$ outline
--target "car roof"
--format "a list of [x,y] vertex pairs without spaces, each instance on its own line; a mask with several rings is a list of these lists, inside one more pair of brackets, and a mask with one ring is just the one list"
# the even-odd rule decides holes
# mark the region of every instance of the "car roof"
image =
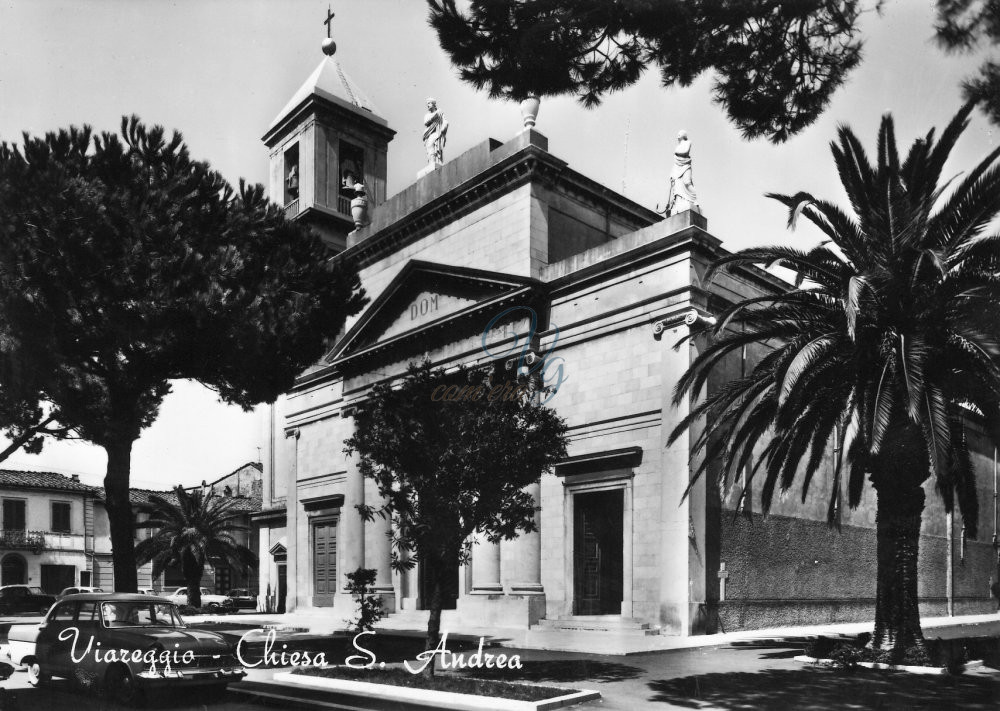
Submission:
[[129,601],[148,602],[151,600],[162,599],[166,602],[170,601],[160,596],[145,595],[137,593],[92,593],[79,593],[66,596],[62,601]]

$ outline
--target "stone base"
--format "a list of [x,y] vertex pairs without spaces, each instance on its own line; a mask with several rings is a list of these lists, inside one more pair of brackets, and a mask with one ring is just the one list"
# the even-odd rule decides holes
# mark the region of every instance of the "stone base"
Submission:
[[435,171],[439,166],[433,165],[427,165],[416,174],[416,176],[418,179],[423,177]]
[[463,595],[457,602],[456,611],[463,624],[471,626],[490,627],[516,627],[527,628],[538,623],[545,615],[546,606],[544,594],[520,595],[485,594]]

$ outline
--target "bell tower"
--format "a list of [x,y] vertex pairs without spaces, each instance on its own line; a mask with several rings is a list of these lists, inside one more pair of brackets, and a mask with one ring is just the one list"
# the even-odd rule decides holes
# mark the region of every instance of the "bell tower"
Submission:
[[335,58],[336,45],[329,35],[333,12],[327,12],[327,37],[322,44],[324,58],[272,122],[262,139],[269,152],[269,193],[273,201],[283,205],[288,218],[302,221],[317,231],[332,250],[338,253],[346,247],[347,234],[355,229],[356,221],[351,209],[352,199],[364,192],[369,209],[385,200],[388,144],[395,134],[368,98],[349,77]]

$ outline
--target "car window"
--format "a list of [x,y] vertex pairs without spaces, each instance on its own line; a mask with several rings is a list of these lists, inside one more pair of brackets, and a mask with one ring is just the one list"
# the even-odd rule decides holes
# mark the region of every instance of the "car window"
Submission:
[[80,622],[85,623],[95,622],[97,603],[93,602],[80,602],[76,619]]
[[200,591],[202,595],[207,595],[212,594],[208,588],[202,587]]
[[34,595],[43,595],[45,594],[41,587],[35,587],[33,586],[26,589],[26,593],[29,592]]
[[62,603],[64,604],[57,605],[49,619],[55,621],[62,621],[73,620],[75,615],[76,607],[76,603]]
[[107,627],[163,626],[170,627],[182,626],[183,622],[177,613],[174,605],[170,604],[137,601],[133,602],[106,602],[101,604],[101,614]]
[[7,596],[13,598],[17,599],[25,597],[27,594],[27,589],[22,587],[15,587],[3,592],[7,593]]

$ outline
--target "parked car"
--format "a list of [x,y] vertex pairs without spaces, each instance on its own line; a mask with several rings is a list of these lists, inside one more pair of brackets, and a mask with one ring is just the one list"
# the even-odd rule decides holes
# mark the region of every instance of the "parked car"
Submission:
[[57,597],[58,600],[72,594],[85,593],[99,593],[104,592],[102,588],[92,587],[79,586],[75,587],[69,587],[64,589]]
[[7,640],[5,644],[0,645],[0,660],[4,660],[19,668],[28,664],[35,656],[36,639],[39,629],[38,624],[12,624],[7,634]]
[[[232,598],[223,595],[213,594],[205,587],[201,587],[201,606],[211,608],[235,608],[235,603]],[[179,605],[184,605],[188,604],[186,587],[179,587],[167,598]]]
[[23,585],[7,585],[0,587],[0,615],[6,615],[18,613],[27,613],[44,614],[56,600],[55,596],[44,593],[40,587]]
[[138,594],[149,595],[165,595],[165,593],[160,593],[156,591],[152,588],[139,588],[137,591]]
[[233,589],[228,592],[228,597],[233,600],[237,609],[257,609],[257,596],[248,589]]
[[[28,660],[28,682],[36,686],[55,676],[72,678],[85,684],[91,682],[118,703],[127,705],[138,702],[145,692],[164,687],[205,686],[209,692],[222,692],[229,683],[241,681],[246,674],[227,640],[217,633],[189,628],[184,622],[176,605],[164,597],[125,593],[87,593],[57,602],[39,627],[34,658]],[[77,632],[60,636],[67,628],[76,628]]]

